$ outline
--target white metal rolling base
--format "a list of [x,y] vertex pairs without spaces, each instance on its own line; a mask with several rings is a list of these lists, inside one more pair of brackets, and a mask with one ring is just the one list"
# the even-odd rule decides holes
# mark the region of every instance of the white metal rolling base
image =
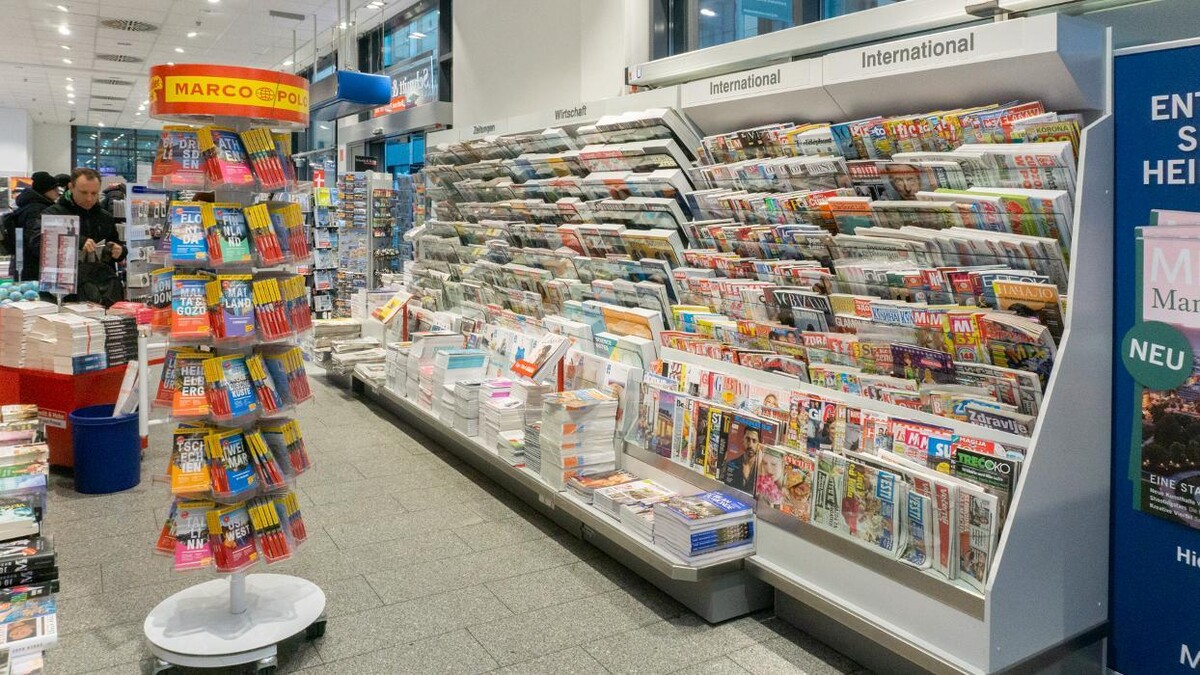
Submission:
[[325,627],[325,595],[318,586],[302,578],[277,574],[250,574],[238,573],[224,579],[212,580],[186,589],[162,601],[145,619],[144,632],[156,661],[154,673],[162,673],[174,667],[220,668],[256,662],[259,673],[274,673],[276,665],[277,644],[302,632],[310,639],[323,636]]

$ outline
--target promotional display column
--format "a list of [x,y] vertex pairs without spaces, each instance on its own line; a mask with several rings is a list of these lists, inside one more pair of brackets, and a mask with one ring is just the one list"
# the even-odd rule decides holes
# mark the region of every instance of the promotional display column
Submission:
[[1200,606],[1194,602],[1200,595],[1200,383],[1193,354],[1200,342],[1200,192],[1196,92],[1200,76],[1200,41],[1145,46],[1118,53],[1115,59],[1114,106],[1116,122],[1115,259],[1115,336],[1124,338],[1114,346],[1113,509],[1110,669],[1127,675],[1193,672],[1200,666]]
[[291,74],[240,67],[180,64],[151,68],[150,113],[156,118],[197,127],[174,127],[164,134],[155,163],[155,176],[166,190],[179,189],[185,181],[196,195],[192,201],[173,200],[169,207],[170,250],[163,275],[170,279],[170,346],[155,401],[179,422],[174,432],[169,474],[174,504],[155,549],[173,558],[176,571],[214,569],[224,577],[195,585],[162,601],[145,619],[144,630],[159,673],[174,666],[215,668],[254,663],[260,675],[276,671],[276,643],[305,632],[311,639],[324,634],[325,595],[307,579],[281,574],[249,574],[256,565],[290,559],[307,536],[294,491],[296,477],[310,466],[293,409],[311,397],[299,349],[294,344],[311,326],[311,310],[297,266],[312,263],[299,205],[278,199],[296,188],[286,138],[272,132],[308,126],[308,81]]

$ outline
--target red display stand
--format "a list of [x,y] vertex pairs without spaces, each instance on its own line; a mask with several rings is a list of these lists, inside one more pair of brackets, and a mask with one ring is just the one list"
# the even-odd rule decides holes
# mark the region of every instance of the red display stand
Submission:
[[39,414],[45,424],[51,466],[73,468],[73,449],[68,415],[72,411],[86,406],[102,404],[115,404],[126,369],[125,363],[100,371],[76,375],[64,375],[45,371],[0,367],[0,404],[21,403],[39,405]]

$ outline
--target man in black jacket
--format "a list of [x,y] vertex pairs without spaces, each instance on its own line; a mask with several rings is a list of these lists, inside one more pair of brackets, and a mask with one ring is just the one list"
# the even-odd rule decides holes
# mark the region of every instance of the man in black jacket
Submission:
[[[40,218],[43,211],[54,204],[59,197],[58,186],[53,176],[46,172],[35,172],[32,177],[32,187],[21,192],[15,199],[14,226],[22,230],[23,261],[19,281],[35,281],[39,279],[40,265]],[[12,278],[17,279],[17,256],[13,254],[9,273]],[[15,246],[15,230],[11,233],[6,231],[4,235],[7,247]]]
[[124,298],[124,290],[113,266],[125,256],[124,244],[120,241],[113,215],[99,206],[101,182],[98,172],[89,168],[75,168],[72,173],[69,193],[60,198],[55,204],[44,211],[43,215],[79,216],[79,230],[80,252],[78,271],[78,295],[81,300],[96,302],[108,306]]

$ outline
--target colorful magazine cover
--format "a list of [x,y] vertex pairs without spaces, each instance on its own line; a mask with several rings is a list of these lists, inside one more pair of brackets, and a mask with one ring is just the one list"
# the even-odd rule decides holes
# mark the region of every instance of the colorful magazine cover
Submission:
[[772,421],[737,412],[732,417],[725,451],[718,465],[718,478],[731,488],[753,495],[755,487],[760,453],[763,445],[773,445],[776,441],[778,424]]
[[805,453],[789,449],[784,457],[783,480],[783,499],[779,507],[781,511],[803,522],[812,522],[815,487],[817,480],[817,462],[813,457]]
[[901,533],[903,512],[900,507],[904,504],[905,484],[894,474],[854,460],[846,460],[843,496],[841,502],[841,515],[846,529],[850,536],[893,557],[901,552],[903,543]]
[[957,516],[958,534],[958,576],[980,592],[984,591],[994,556],[999,527],[998,503],[996,497],[972,486],[964,485],[958,488],[958,512]]
[[178,263],[203,263],[209,260],[206,232],[209,220],[206,216],[206,211],[211,208],[209,204],[198,202],[172,202],[169,211],[169,227],[171,243],[170,256],[172,261]]
[[[1200,416],[1200,358],[1196,358],[1181,385],[1171,389],[1155,390],[1135,383],[1135,391],[1141,402],[1141,414],[1134,420],[1129,472],[1134,489],[1134,507],[1143,512],[1194,529],[1200,529],[1200,502],[1196,498],[1200,484],[1200,456],[1191,450],[1197,436],[1197,420]],[[1194,274],[1180,271],[1193,269],[1200,255],[1200,228],[1186,223],[1196,222],[1193,213],[1159,212],[1151,215],[1154,226],[1138,228],[1138,317],[1143,322],[1161,322],[1180,332],[1194,351],[1200,349],[1200,314],[1196,313]],[[1169,368],[1186,369],[1186,359],[1176,350],[1159,357]]]

